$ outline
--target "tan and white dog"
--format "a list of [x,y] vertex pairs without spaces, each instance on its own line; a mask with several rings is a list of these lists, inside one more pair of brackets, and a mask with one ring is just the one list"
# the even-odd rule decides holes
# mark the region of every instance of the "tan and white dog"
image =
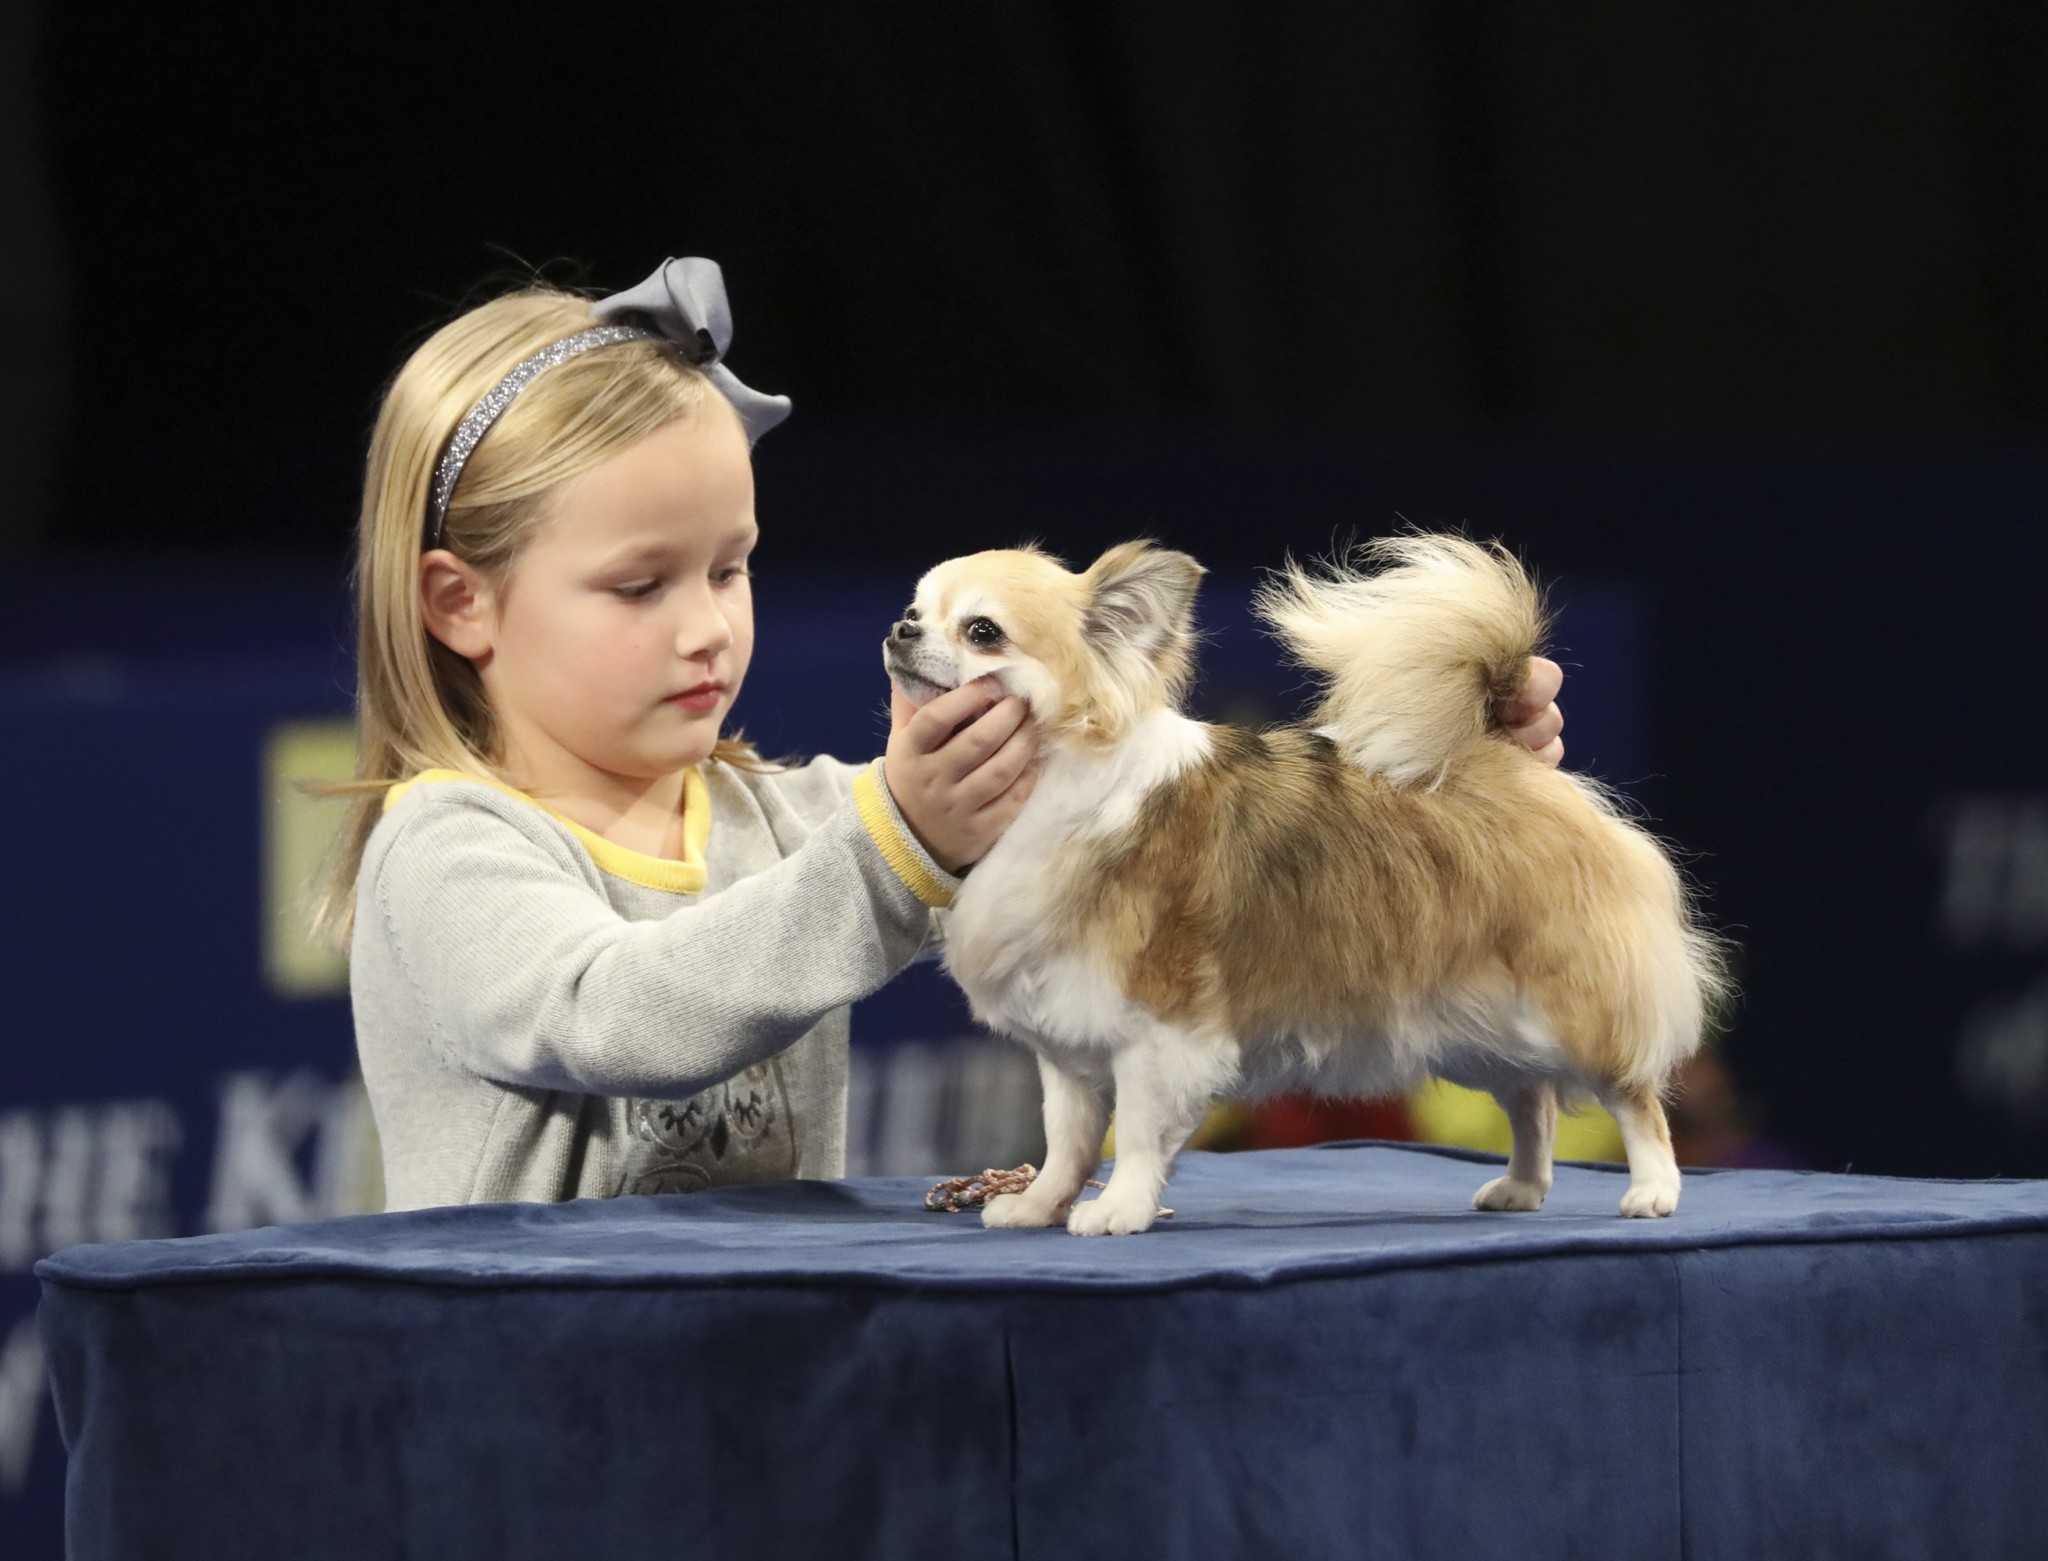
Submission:
[[[984,675],[1028,701],[1040,731],[1043,772],[1017,820],[970,873],[947,918],[945,963],[981,1021],[1036,1051],[1044,1090],[1046,1163],[1030,1189],[988,1203],[985,1224],[1101,1234],[1143,1232],[1154,1222],[1173,1159],[1215,1098],[1302,1088],[1356,1097],[1405,1090],[1430,1074],[1492,1092],[1513,1124],[1509,1165],[1474,1196],[1481,1210],[1535,1210],[1549,1192],[1557,1105],[1593,1096],[1619,1121],[1631,1172],[1622,1215],[1669,1215],[1681,1188],[1660,1096],[1725,988],[1716,940],[1696,922],[1684,884],[1661,848],[1594,783],[1545,765],[1492,725],[1491,709],[1518,687],[1546,629],[1538,591],[1504,548],[1419,534],[1370,544],[1359,564],[1313,575],[1291,564],[1260,592],[1260,615],[1327,687],[1312,724],[1253,731],[1198,723],[1181,712],[1199,564],[1146,542],[1118,545],[1079,574],[1034,549],[975,553],[931,569],[884,646],[890,676],[913,701]],[[1076,1201],[1098,1165],[1114,1095],[1118,1156],[1100,1197]]]

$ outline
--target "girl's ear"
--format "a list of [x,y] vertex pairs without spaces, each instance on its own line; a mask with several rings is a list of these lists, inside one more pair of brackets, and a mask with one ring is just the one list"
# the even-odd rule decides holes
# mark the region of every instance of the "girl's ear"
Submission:
[[422,617],[428,632],[456,653],[474,661],[490,654],[496,623],[496,600],[487,580],[473,568],[443,548],[426,551],[420,562],[420,590]]

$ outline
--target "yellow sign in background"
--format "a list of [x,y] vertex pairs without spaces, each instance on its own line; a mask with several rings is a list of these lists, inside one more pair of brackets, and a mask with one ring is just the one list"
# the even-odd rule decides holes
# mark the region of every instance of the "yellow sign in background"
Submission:
[[348,978],[346,956],[315,942],[310,936],[311,906],[348,808],[345,799],[307,796],[297,785],[303,781],[345,781],[355,774],[354,724],[346,718],[285,722],[271,729],[264,744],[263,816],[264,971],[272,991],[287,998],[319,998],[345,994]]

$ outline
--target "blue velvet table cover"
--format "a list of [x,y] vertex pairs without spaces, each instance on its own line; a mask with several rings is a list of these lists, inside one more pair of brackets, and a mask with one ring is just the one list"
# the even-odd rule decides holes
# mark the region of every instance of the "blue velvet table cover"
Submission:
[[925,1212],[927,1179],[768,1184],[679,1197],[421,1211],[205,1237],[75,1247],[43,1261],[41,1322],[69,1463],[66,1528],[72,1558],[495,1558],[601,1555],[1055,1557],[2032,1557],[2048,1556],[2048,1183],[1915,1181],[1791,1172],[1691,1172],[1673,1219],[1620,1220],[1621,1168],[1566,1165],[1540,1213],[1480,1214],[1468,1204],[1496,1157],[1365,1143],[1233,1156],[1184,1155],[1167,1197],[1177,1214],[1138,1239],[983,1231],[974,1216]]

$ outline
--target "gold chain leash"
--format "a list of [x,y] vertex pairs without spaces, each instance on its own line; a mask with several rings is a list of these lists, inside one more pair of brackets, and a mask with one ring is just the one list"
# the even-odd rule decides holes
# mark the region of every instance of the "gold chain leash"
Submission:
[[[961,1212],[982,1206],[993,1197],[1024,1192],[1036,1178],[1037,1168],[1028,1162],[1012,1169],[987,1168],[975,1175],[952,1178],[937,1183],[925,1195],[924,1206],[929,1210],[939,1212]],[[1099,1180],[1090,1179],[1085,1186],[1101,1189],[1105,1184]],[[1172,1218],[1174,1210],[1161,1208],[1159,1218]]]

